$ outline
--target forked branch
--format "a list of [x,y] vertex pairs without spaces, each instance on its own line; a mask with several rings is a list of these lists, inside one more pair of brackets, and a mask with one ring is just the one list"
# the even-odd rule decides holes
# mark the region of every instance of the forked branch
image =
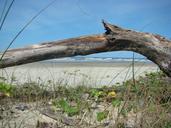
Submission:
[[0,64],[0,68],[2,68],[19,65],[33,62],[56,58],[67,57],[79,55],[86,55],[96,53],[112,51],[119,51],[123,50],[132,51],[139,53],[145,56],[150,60],[157,64],[163,72],[165,72],[170,78],[171,76],[171,41],[166,39],[162,36],[149,33],[136,32],[136,31],[124,29],[120,27],[107,23],[103,21],[103,24],[106,30],[105,34],[91,35],[85,36],[67,39],[39,44],[33,45],[28,47],[8,50],[2,60]]

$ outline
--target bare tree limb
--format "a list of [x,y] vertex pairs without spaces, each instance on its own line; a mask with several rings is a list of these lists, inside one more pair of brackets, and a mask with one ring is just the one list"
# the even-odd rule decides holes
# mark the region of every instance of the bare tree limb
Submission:
[[159,35],[158,35],[147,33],[138,32],[131,30],[124,29],[120,27],[113,25],[110,24],[103,21],[103,24],[106,30],[104,34],[84,36],[80,37],[57,41],[50,42],[34,45],[28,47],[8,50],[1,62],[0,64],[0,68],[3,68],[18,65],[44,60],[56,58],[67,57],[79,55],[86,55],[96,53],[111,51],[119,51],[123,50],[132,51],[139,53],[145,56],[150,60],[157,64],[163,72],[165,72],[170,78],[171,76],[171,41],[170,41]]

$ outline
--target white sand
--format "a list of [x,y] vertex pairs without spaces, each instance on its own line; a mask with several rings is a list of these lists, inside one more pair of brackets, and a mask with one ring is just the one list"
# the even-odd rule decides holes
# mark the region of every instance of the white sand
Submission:
[[[70,85],[72,86],[81,85],[99,87],[104,85],[108,85],[108,86],[118,82],[122,82],[128,79],[132,79],[132,71],[131,62],[84,62],[76,63],[66,62],[60,63],[40,62],[38,63],[27,64],[25,65],[12,67],[1,70],[0,71],[0,76],[5,77],[10,81],[10,80],[14,78],[16,79],[15,83],[21,83],[35,81],[40,82],[40,83],[49,81],[49,80],[55,83],[58,83],[58,85]],[[154,72],[160,69],[153,63],[138,62],[136,63],[135,64],[135,76],[137,77],[146,73],[144,72]]]

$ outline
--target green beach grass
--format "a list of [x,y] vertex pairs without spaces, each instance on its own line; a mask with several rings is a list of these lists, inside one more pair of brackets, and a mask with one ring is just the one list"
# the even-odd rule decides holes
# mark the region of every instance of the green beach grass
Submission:
[[[22,103],[29,104],[37,104],[37,110],[39,111],[41,108],[46,109],[48,108],[48,111],[53,111],[50,113],[40,113],[53,119],[55,123],[59,126],[72,127],[75,125],[75,127],[114,127],[123,128],[127,127],[146,128],[171,128],[171,105],[171,84],[169,79],[161,72],[157,72],[155,73],[149,73],[142,77],[141,76],[135,80],[135,84],[131,79],[120,84],[114,85],[110,87],[105,86],[103,87],[97,88],[82,86],[73,87],[59,86],[53,85],[54,89],[49,89],[48,87],[52,86],[53,82],[49,81],[48,85],[44,85],[44,83],[38,83],[34,82],[30,83],[26,83],[22,85],[17,85],[7,84],[5,78],[1,77],[0,88],[0,92],[4,94],[0,101],[1,111],[1,115],[0,120],[2,128],[8,126],[13,125],[10,123],[16,119],[10,119],[7,124],[2,122],[8,119],[10,115],[5,115],[4,112],[13,108],[8,106],[12,104],[14,105]],[[62,121],[58,118],[60,114],[64,118],[72,120],[72,124],[69,120],[67,123]],[[43,127],[40,120],[35,118],[37,123],[37,127]],[[25,125],[23,120],[21,127]],[[18,126],[17,123],[20,123],[16,121],[16,126]],[[28,123],[26,127],[29,127]]]
[[[98,88],[95,86],[86,86],[88,80],[83,79],[82,84],[78,85],[66,86],[60,85],[61,80],[58,82],[51,80],[44,82],[39,79],[35,81],[29,80],[21,84],[15,83],[16,79],[16,76],[12,74],[10,81],[4,75],[0,76],[0,128],[71,128],[171,128],[171,80],[161,72],[149,73],[144,76],[140,76],[134,80],[134,76],[136,72],[134,68],[134,58],[133,56],[132,69],[132,73],[133,79],[127,80],[122,83],[117,83],[111,86],[102,86]],[[0,58],[0,63],[7,51],[24,30],[44,11],[56,1],[53,0],[33,16],[18,32],[10,42]],[[8,14],[15,0],[12,0],[9,7],[5,10],[7,2],[5,3],[1,18],[0,30],[1,30]],[[75,82],[75,71],[70,74],[74,76],[74,84]],[[40,71],[44,68],[40,67]],[[138,73],[141,66],[137,71]],[[125,77],[127,77],[127,73]],[[89,76],[87,76],[89,80]]]

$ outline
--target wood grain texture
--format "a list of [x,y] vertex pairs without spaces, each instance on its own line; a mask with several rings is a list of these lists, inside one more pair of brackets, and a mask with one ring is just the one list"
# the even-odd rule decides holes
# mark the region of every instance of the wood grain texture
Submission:
[[133,51],[141,54],[145,56],[150,60],[157,64],[163,72],[165,72],[170,78],[171,76],[171,41],[159,35],[154,35],[156,34],[138,32],[131,30],[124,29],[120,27],[107,23],[103,21],[103,24],[105,28],[106,32],[102,34],[96,35],[91,35],[73,38],[62,40],[33,45],[28,47],[8,50],[2,60],[0,64],[0,68],[4,68],[12,66],[24,64],[50,59],[57,58],[74,56],[79,55],[86,55],[96,53],[111,51],[123,51],[121,50]]

